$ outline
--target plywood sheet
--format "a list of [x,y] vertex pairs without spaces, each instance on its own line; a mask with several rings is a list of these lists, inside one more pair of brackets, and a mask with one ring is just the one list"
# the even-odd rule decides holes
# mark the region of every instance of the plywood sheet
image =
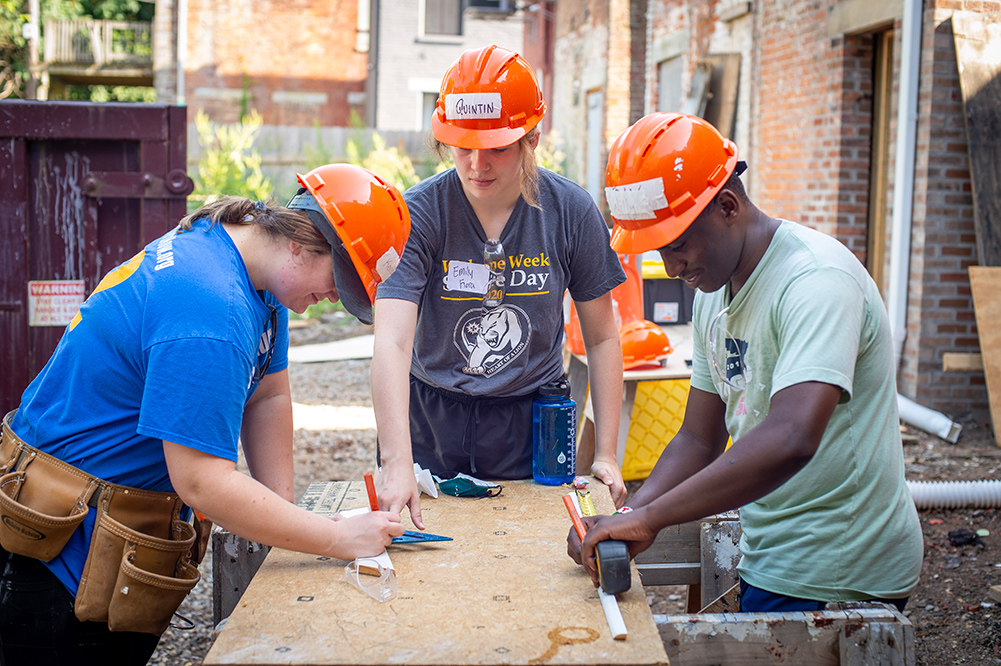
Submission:
[[969,272],[984,370],[986,378],[990,410],[996,440],[1001,447],[1001,437],[998,437],[998,427],[1001,423],[1001,267],[970,266]]
[[[505,482],[502,495],[492,498],[422,497],[422,510],[427,531],[454,537],[454,541],[431,545],[390,547],[398,585],[398,598],[380,604],[352,587],[345,578],[343,561],[273,549],[206,657],[204,664],[332,664],[340,665],[410,664],[447,665],[470,664],[667,664],[667,657],[634,566],[631,589],[618,599],[629,634],[624,642],[612,639],[595,589],[586,574],[567,557],[565,539],[571,525],[561,498],[568,488],[539,486],[531,482]],[[363,483],[313,484],[301,502],[321,514],[366,504]],[[606,491],[594,492],[599,512],[610,512],[611,502]]]
[[998,164],[998,156],[1001,152],[1001,18],[996,14],[958,11],[953,14],[952,23],[957,62],[963,98],[970,160],[979,263],[985,266],[1001,266],[1001,171]]

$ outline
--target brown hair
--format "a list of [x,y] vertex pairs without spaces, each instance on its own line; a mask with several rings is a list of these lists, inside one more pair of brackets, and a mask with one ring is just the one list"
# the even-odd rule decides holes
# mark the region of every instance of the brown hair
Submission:
[[[535,157],[535,152],[530,143],[541,133],[538,124],[519,140],[519,148],[521,153],[522,161],[521,195],[529,205],[541,210],[538,200],[538,183],[539,179],[538,168]],[[430,152],[441,161],[451,160],[451,156],[448,145],[441,142],[434,136],[432,130],[428,130],[424,140]]]
[[274,240],[288,239],[301,245],[307,250],[320,253],[330,253],[330,245],[304,212],[283,207],[270,202],[252,201],[246,198],[226,195],[207,203],[181,220],[179,226],[182,231],[190,231],[195,220],[208,219],[211,226],[219,222],[226,224],[257,225]]

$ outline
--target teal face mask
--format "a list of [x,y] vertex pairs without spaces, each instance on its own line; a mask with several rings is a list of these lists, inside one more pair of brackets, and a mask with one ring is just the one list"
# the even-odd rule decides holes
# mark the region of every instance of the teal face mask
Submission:
[[433,477],[441,492],[458,497],[491,497],[499,495],[503,487],[495,483],[478,479],[459,472],[455,477],[448,479],[442,479],[437,476]]

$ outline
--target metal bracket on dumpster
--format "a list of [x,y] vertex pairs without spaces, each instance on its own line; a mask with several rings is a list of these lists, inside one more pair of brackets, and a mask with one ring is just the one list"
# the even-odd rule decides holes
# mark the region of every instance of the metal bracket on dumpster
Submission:
[[127,172],[93,171],[86,175],[82,183],[85,194],[93,198],[152,198],[157,199],[183,197],[191,193],[195,185],[183,170],[174,169],[163,178],[147,172]]

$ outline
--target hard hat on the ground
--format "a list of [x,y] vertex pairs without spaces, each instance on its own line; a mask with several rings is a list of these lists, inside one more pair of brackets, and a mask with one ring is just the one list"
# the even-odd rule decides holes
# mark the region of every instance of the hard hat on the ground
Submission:
[[410,232],[410,215],[404,199],[395,187],[367,169],[351,164],[328,164],[314,169],[305,175],[296,174],[302,188],[288,203],[287,208],[303,210],[331,245],[335,283],[339,298],[349,312],[366,324],[372,324],[372,308],[378,284],[388,278],[396,268]]
[[659,249],[675,241],[701,213],[734,172],[738,161],[736,144],[721,135],[710,123],[696,116],[678,113],[653,113],[642,118],[619,135],[610,149],[606,175],[606,197],[614,223],[611,245],[617,252],[636,253]]
[[436,139],[446,145],[469,149],[491,149],[513,144],[535,127],[545,114],[546,106],[534,71],[527,61],[515,52],[495,45],[464,51],[446,73],[442,80],[438,102],[431,121],[432,132]]
[[660,326],[647,320],[636,320],[625,323],[620,327],[619,332],[623,358],[623,369],[628,370],[643,366],[660,364],[673,351],[667,335]]

